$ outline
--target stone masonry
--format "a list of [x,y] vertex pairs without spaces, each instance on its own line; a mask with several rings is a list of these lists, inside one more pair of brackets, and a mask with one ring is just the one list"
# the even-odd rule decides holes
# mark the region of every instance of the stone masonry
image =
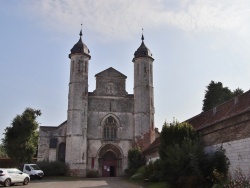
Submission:
[[202,139],[206,147],[206,151],[216,150],[217,148],[222,146],[226,151],[226,155],[230,161],[230,172],[233,177],[236,170],[240,168],[245,175],[249,174],[250,170],[250,105],[250,90],[238,96],[208,111],[200,114],[188,120],[187,120],[195,129],[201,133]]
[[70,61],[70,76],[68,102],[68,113],[67,120],[57,127],[51,127],[41,126],[39,133],[38,161],[46,160],[51,161],[59,160],[68,164],[72,176],[86,176],[90,170],[98,171],[101,176],[122,176],[128,164],[128,151],[133,147],[140,147],[142,151],[149,146],[155,139],[154,116],[153,60],[150,50],[145,46],[143,35],[141,45],[136,51],[133,58],[134,68],[134,94],[128,94],[125,87],[127,77],[118,71],[111,67],[95,75],[96,79],[96,89],[92,92],[88,92],[88,73],[90,56],[90,52],[86,45],[82,42],[82,32],[80,32],[80,39],[73,47],[69,55]]

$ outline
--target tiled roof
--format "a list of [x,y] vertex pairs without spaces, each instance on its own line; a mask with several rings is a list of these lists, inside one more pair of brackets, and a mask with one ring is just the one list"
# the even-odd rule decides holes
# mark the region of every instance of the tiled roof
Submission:
[[250,90],[246,92],[212,109],[197,115],[185,121],[191,124],[194,128],[194,129],[199,130],[222,121],[233,117],[250,110]]
[[95,77],[117,77],[125,79],[128,77],[126,76],[112,67],[111,67],[107,69],[105,69],[105,70],[101,72],[96,74]]
[[44,131],[44,132],[48,131],[52,131],[57,129],[61,127],[66,123],[67,123],[67,120],[65,121],[58,126],[53,127],[55,126],[39,126],[40,131]]
[[146,154],[154,152],[156,150],[158,150],[160,143],[160,137],[157,137],[151,145],[142,152],[145,154]]

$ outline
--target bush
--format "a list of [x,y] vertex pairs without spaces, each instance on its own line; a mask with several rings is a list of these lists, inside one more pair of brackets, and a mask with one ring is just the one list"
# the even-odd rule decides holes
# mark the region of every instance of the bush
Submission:
[[137,173],[132,176],[131,177],[132,180],[138,180],[142,179],[142,174],[141,173]]
[[201,160],[200,164],[202,171],[204,177],[207,178],[208,182],[207,180],[208,184],[210,184],[219,183],[226,180],[230,162],[229,161],[225,154],[225,150],[221,147],[220,147],[214,152],[212,152],[204,155],[203,159]]
[[137,171],[135,168],[128,168],[124,170],[124,171],[128,177],[130,177],[134,175]]
[[150,176],[153,180],[154,179],[156,171],[159,174],[156,176],[161,176],[162,173],[160,172],[161,168],[160,161],[158,158],[157,160],[153,162],[148,162],[150,163],[146,166],[145,167],[144,178],[149,179],[150,179]]
[[99,177],[99,172],[96,170],[89,170],[87,173],[87,177],[90,178],[95,178]]
[[143,178],[144,177],[145,179],[145,174],[146,166],[144,165],[145,166],[141,166],[136,172],[141,174]]
[[131,176],[135,174],[138,169],[142,166],[145,165],[146,161],[145,158],[139,148],[133,148],[128,151],[128,167],[129,168],[125,169],[125,173],[129,176],[131,177]]
[[241,170],[242,169],[237,169],[235,173],[235,177],[234,179],[230,179],[228,183],[224,184],[223,188],[237,188],[239,187],[246,188],[250,187],[250,177],[248,174],[247,176],[244,174],[243,173]]
[[41,162],[37,162],[37,164],[43,171],[46,177],[47,176],[64,176],[69,174],[69,170],[68,166],[64,163],[57,161],[53,161],[51,162],[47,161],[43,161]]
[[201,177],[201,170],[199,164],[201,158],[200,157],[200,153],[202,152],[202,148],[198,141],[193,141],[189,139],[185,139],[181,145],[177,144],[172,145],[167,147],[166,149],[169,153],[166,153],[166,158],[163,160],[161,160],[162,165],[162,173],[165,175],[167,182],[173,186],[175,185],[180,177],[187,177],[192,176]]
[[153,173],[149,176],[149,180],[152,182],[158,182],[162,180],[163,178],[160,171],[153,171]]
[[[191,125],[184,123],[173,122],[173,123],[169,125],[165,123],[162,129],[160,137],[160,143],[159,152],[161,165],[161,171],[167,182],[174,187],[180,186],[181,188],[185,183],[187,187],[197,187],[202,185],[204,187],[212,187],[214,184],[226,179],[229,166],[229,161],[225,154],[225,151],[222,147],[212,153],[205,153],[202,143],[200,139],[200,134],[193,129]],[[149,173],[153,171],[151,167],[149,170],[145,170]]]

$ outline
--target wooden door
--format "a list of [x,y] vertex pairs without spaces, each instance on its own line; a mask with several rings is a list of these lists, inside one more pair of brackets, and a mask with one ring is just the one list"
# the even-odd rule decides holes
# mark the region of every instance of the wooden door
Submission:
[[115,177],[116,175],[117,159],[114,153],[110,151],[109,151],[105,153],[103,157],[103,161],[102,174],[103,177]]

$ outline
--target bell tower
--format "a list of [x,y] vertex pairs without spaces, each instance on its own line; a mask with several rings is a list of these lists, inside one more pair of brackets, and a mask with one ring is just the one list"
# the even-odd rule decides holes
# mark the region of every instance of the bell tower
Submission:
[[134,64],[134,127],[135,125],[134,132],[135,144],[141,148],[142,150],[147,148],[155,139],[154,124],[154,99],[153,76],[153,62],[154,60],[150,51],[144,43],[144,38],[143,33],[141,38],[142,42],[140,46],[134,54],[133,62]]
[[86,176],[87,140],[87,131],[88,101],[88,69],[89,61],[91,57],[89,54],[90,52],[86,45],[82,41],[82,29],[80,32],[80,38],[78,42],[73,46],[69,55],[70,61],[70,79],[69,83],[68,104],[67,124],[66,145],[66,157],[65,161],[69,164],[70,172],[72,176]]

